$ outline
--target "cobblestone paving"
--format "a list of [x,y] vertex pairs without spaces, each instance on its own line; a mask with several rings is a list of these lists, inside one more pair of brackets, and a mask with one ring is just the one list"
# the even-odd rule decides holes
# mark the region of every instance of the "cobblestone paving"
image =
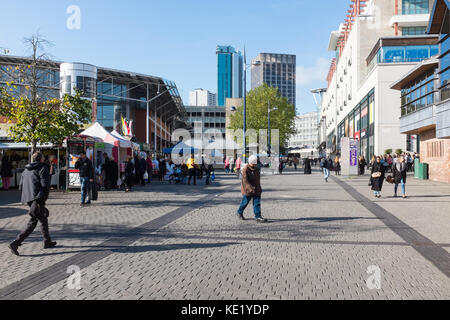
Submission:
[[[318,172],[310,176],[290,172],[282,176],[263,176],[263,215],[270,220],[268,224],[256,224],[250,205],[245,215],[250,219],[243,222],[236,219],[235,212],[240,201],[240,188],[235,179],[219,175],[219,182],[213,188],[180,186],[153,186],[131,194],[117,193],[104,193],[99,203],[87,211],[81,211],[75,206],[78,195],[58,195],[49,203],[53,213],[51,224],[54,236],[63,246],[52,252],[42,251],[38,233],[21,250],[27,257],[12,257],[4,245],[26,224],[26,218],[20,215],[22,206],[8,205],[16,214],[0,220],[0,270],[1,278],[0,289],[42,269],[97,245],[112,236],[123,235],[130,229],[163,216],[179,207],[200,199],[207,194],[218,195],[208,202],[152,233],[143,233],[132,245],[109,249],[112,253],[82,270],[81,290],[68,290],[67,280],[59,281],[33,295],[28,299],[450,299],[450,279],[379,219],[333,181],[326,184]],[[414,229],[449,251],[450,245],[450,217],[445,208],[450,200],[450,186],[418,181],[412,178],[408,182],[409,200],[384,198],[376,202]],[[381,271],[381,289],[371,291],[366,284],[368,266],[377,265]],[[365,178],[343,179],[367,197],[369,188]],[[428,201],[426,221],[416,210],[418,201]]]

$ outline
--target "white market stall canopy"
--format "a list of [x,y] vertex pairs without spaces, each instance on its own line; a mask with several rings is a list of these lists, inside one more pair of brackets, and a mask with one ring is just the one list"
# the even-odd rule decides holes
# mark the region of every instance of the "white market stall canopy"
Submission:
[[108,143],[114,145],[115,147],[126,148],[133,148],[133,144],[128,140],[123,137],[114,130],[111,134],[105,129],[96,121],[91,127],[81,133],[80,132],[80,136],[85,136],[93,138],[102,142]]
[[[132,142],[119,134],[118,132],[114,130],[114,131],[111,132],[110,135],[119,141],[121,149],[122,148],[130,148],[134,149],[136,148]],[[138,144],[139,148],[141,147]]]
[[79,134],[82,136],[85,136],[90,137],[104,141],[110,134],[97,122],[96,121],[93,125],[86,130]]
[[[32,146],[26,143],[0,143],[0,149],[11,149],[9,150],[16,149],[30,149],[31,147]],[[38,144],[37,147],[39,149],[50,149],[55,147],[54,145],[50,144]]]

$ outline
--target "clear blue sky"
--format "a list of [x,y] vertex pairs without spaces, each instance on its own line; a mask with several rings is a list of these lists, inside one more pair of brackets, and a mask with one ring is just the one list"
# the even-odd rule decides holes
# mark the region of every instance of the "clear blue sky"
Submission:
[[[297,112],[303,113],[315,110],[314,101],[309,89],[326,86],[325,79],[332,53],[326,51],[330,32],[338,27],[343,21],[351,0],[229,0],[225,1],[211,0],[136,0],[122,1],[100,0],[23,0],[18,1],[2,1],[0,13],[0,46],[10,49],[10,55],[27,55],[21,39],[38,31],[55,45],[48,49],[55,59],[63,61],[85,62],[100,66],[154,75],[175,81],[186,105],[188,105],[188,92],[198,87],[217,92],[217,73],[216,44],[230,45],[241,49],[246,46],[248,61],[261,52],[297,54]],[[65,26],[69,16],[66,12],[69,5],[78,5],[81,9],[81,30],[70,30]]]

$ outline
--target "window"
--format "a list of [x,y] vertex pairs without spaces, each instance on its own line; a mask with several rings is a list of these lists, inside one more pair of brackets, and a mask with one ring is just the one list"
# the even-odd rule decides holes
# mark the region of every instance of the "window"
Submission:
[[402,12],[404,15],[413,14],[425,14],[429,13],[429,0],[403,0],[402,3]]
[[426,27],[403,27],[402,30],[402,35],[421,35],[426,34]]
[[427,145],[427,157],[432,158],[440,158],[444,156],[444,142],[442,141],[437,141],[435,142],[428,142]]

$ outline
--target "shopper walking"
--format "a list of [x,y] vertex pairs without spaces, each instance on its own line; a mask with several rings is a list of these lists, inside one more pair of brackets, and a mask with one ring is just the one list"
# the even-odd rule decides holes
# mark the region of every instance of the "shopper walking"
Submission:
[[44,156],[39,152],[33,154],[31,159],[32,163],[26,166],[25,170],[22,175],[19,187],[22,192],[21,202],[30,207],[29,213],[30,217],[27,227],[9,246],[9,248],[14,255],[19,256],[18,249],[34,230],[36,227],[39,221],[41,225],[41,230],[44,240],[44,248],[47,249],[54,248],[57,243],[51,240],[48,222],[49,211],[45,207],[45,203],[48,199],[50,187],[50,180],[49,167],[43,163]]
[[365,173],[365,168],[367,164],[364,156],[360,156],[359,160],[358,161],[359,172],[358,173],[363,176]]
[[371,174],[372,190],[374,191],[375,197],[380,198],[381,198],[381,193],[385,176],[385,167],[381,162],[381,157],[377,156],[373,165],[372,166]]
[[5,155],[2,160],[0,175],[2,179],[3,185],[3,189],[5,190],[9,190],[10,184],[10,179],[13,177],[12,168],[11,162],[9,162]]
[[188,171],[189,171],[188,185],[190,185],[192,176],[193,178],[194,185],[196,185],[196,164],[194,154],[192,154],[190,159],[187,162]]
[[132,161],[132,156],[128,156],[127,161],[125,165],[125,172],[124,181],[126,190],[124,191],[128,192],[132,190],[134,180],[134,176],[133,174],[135,170],[135,167]]
[[102,167],[102,172],[104,172],[104,185],[106,190],[108,190],[113,187],[117,182],[117,178],[114,182],[114,169],[110,159],[107,153],[103,154],[104,159],[104,163]]
[[305,175],[309,175],[312,174],[311,160],[310,158],[306,158],[302,161],[304,162],[304,173]]
[[[80,206],[90,205],[91,201],[89,193],[90,191],[91,185],[94,181],[94,170],[93,165],[90,159],[86,157],[86,152],[82,151],[80,157],[76,163],[75,168],[79,170],[80,179],[81,185],[81,202]],[[86,198],[88,200],[86,203]]]
[[153,173],[153,163],[150,152],[149,154],[148,152],[146,160],[147,168],[148,180],[148,184],[151,184],[151,181]]
[[405,160],[405,156],[400,156],[397,162],[393,164],[393,171],[394,185],[395,183],[394,190],[394,197],[397,197],[398,187],[400,183],[401,185],[403,198],[406,198],[406,183],[408,166]]
[[339,157],[337,155],[334,161],[334,166],[335,174],[340,176],[341,174],[341,162]]
[[206,179],[205,184],[208,185],[211,183],[211,177],[213,173],[214,175],[214,169],[213,164],[209,164],[207,165],[206,166]]
[[230,172],[230,162],[228,158],[225,159],[225,164],[224,169],[225,167],[225,171],[228,175]]
[[255,218],[257,222],[266,224],[267,220],[261,216],[261,200],[262,190],[260,182],[260,171],[257,167],[258,160],[256,155],[252,155],[249,159],[249,164],[245,166],[242,170],[242,175],[241,190],[243,197],[241,204],[238,210],[237,215],[240,220],[245,220],[244,216],[244,212],[252,199]]
[[166,162],[165,158],[161,157],[159,161],[159,181],[164,181],[164,177],[166,174]]
[[140,155],[138,157],[138,162],[137,166],[139,167],[139,176],[140,184],[141,186],[145,186],[145,181],[144,176],[147,172],[147,163],[145,159]]
[[332,162],[330,158],[324,158],[326,157],[322,158],[320,166],[322,168],[324,175],[324,179],[328,184],[329,175],[330,177],[330,172],[331,164]]
[[238,178],[240,178],[241,174],[242,164],[242,160],[239,156],[238,159],[236,161],[236,173]]

